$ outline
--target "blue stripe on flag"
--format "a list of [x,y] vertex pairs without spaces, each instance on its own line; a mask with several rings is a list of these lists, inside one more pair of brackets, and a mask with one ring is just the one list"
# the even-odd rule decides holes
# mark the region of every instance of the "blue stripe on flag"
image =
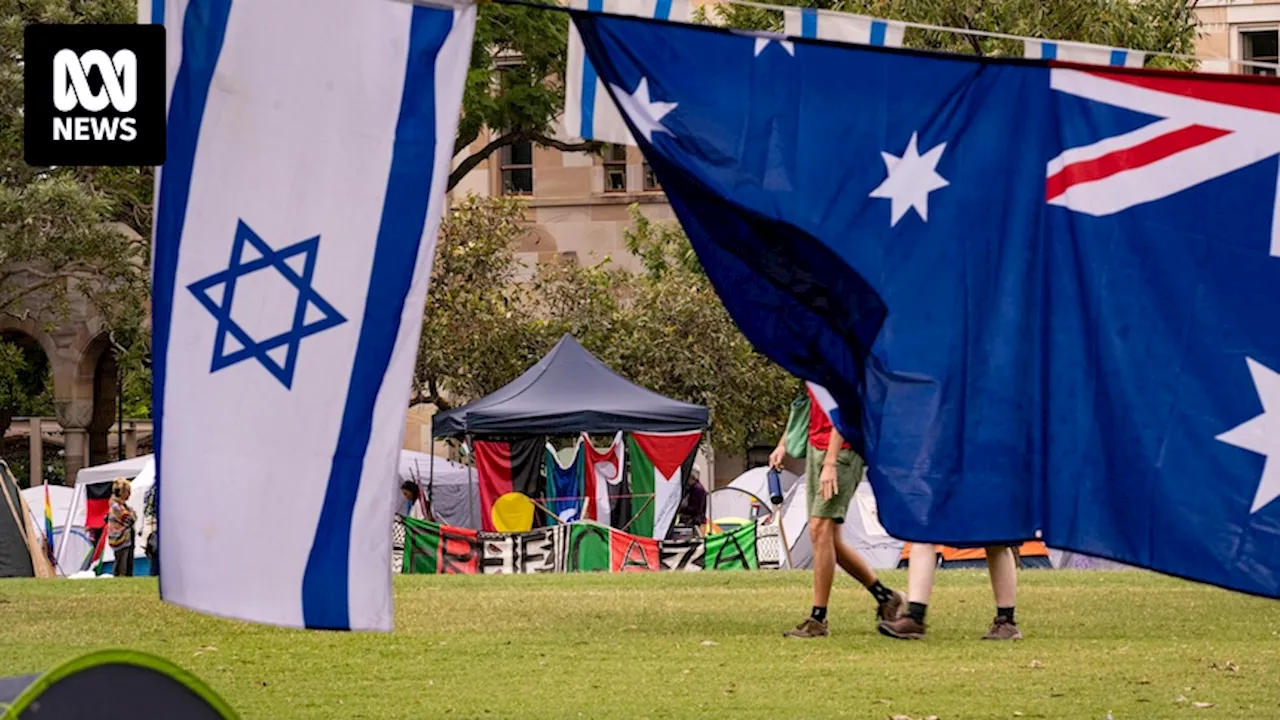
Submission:
[[[414,6],[412,13],[408,58],[384,204],[374,254],[365,307],[331,473],[302,585],[302,611],[306,628],[349,630],[349,554],[354,507],[362,479],[365,457],[371,437],[375,407],[400,329],[400,319],[419,259],[429,205],[437,151],[436,122],[436,60],[453,24],[453,11]],[[370,482],[386,482],[380,476]]]
[[655,8],[654,17],[655,19],[664,20],[669,20],[672,7],[672,0],[657,0]]
[[806,8],[801,10],[801,17],[802,21],[801,28],[801,36],[807,38],[817,38],[817,32],[818,15],[816,10],[811,8]]
[[875,20],[871,23],[869,43],[874,46],[883,46],[885,43],[885,39],[887,28],[887,24],[883,21]]
[[[176,77],[167,124],[167,149],[155,220],[154,276],[153,281],[153,396],[157,513],[159,509],[165,385],[168,344],[172,319],[174,288],[198,138],[212,80],[223,44],[232,0],[190,0],[184,16],[182,60]],[[161,596],[163,600],[164,582],[160,580]]]
[[1041,59],[1052,60],[1057,58],[1057,43],[1049,42],[1040,42],[1041,52]]
[[[579,136],[585,139],[594,139],[594,109],[598,76],[589,57],[584,52],[580,116]],[[592,12],[603,12],[603,0],[588,0],[587,9]]]
[[164,25],[166,0],[151,0],[151,24]]
[[1128,51],[1120,49],[1113,49],[1110,54],[1110,65],[1115,66],[1124,66],[1126,63]]

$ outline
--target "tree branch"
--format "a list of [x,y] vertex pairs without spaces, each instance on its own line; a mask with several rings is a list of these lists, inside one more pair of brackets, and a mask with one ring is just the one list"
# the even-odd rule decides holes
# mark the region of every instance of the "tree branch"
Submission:
[[531,141],[541,146],[554,148],[563,152],[601,152],[606,144],[595,140],[576,143],[565,142],[544,134],[525,131],[515,131],[496,138],[462,161],[450,174],[447,189],[451,190],[470,172],[495,152],[503,147],[523,141]]

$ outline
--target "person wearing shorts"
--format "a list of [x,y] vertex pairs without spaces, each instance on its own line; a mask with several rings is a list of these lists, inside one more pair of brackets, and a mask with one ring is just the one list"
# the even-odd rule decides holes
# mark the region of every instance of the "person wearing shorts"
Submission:
[[828,605],[837,564],[862,584],[877,602],[877,621],[898,619],[906,603],[905,595],[883,585],[872,568],[859,553],[843,541],[839,529],[844,520],[864,468],[863,460],[842,437],[817,400],[814,385],[806,388],[807,401],[793,404],[787,432],[769,458],[771,467],[780,469],[788,454],[788,436],[793,435],[807,414],[807,442],[802,445],[805,457],[809,528],[813,551],[814,601],[810,616],[793,629],[783,633],[786,637],[804,639],[829,636]]

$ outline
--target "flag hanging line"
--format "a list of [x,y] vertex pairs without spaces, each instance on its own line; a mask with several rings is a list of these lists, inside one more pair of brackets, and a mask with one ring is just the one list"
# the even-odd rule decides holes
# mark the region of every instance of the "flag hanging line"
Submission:
[[[1046,45],[1055,47],[1064,46],[1092,50],[1112,50],[1185,60],[1221,62],[1280,71],[1280,63],[1271,63],[1247,60],[1156,51],[1136,51],[1076,41],[1068,41],[1037,38],[977,29],[961,28],[908,21],[888,20],[836,10],[822,10],[821,13],[869,22],[884,22],[908,28],[969,36],[1016,41],[1025,44]],[[715,0],[719,3],[783,12],[795,12],[804,8],[747,0]],[[1055,59],[1051,56],[1034,55],[1042,59]],[[494,0],[498,2],[506,2],[510,0]]]
[[[1074,41],[1063,41],[967,28],[959,28],[911,21],[889,20],[842,11],[825,9],[820,11],[822,15],[830,15],[862,21],[883,23],[906,28],[955,34],[964,36],[983,37],[1021,42],[1025,47],[1030,44],[1075,48],[1086,50],[1116,50],[1129,53],[1141,53],[1147,56],[1160,57],[1201,62],[1224,62],[1235,65],[1274,70],[1280,75],[1280,63],[1272,63],[1249,60],[1158,51],[1138,51]],[[786,13],[793,13],[809,9],[804,7],[781,5],[753,0],[715,0],[715,4],[737,5]],[[554,5],[530,0],[486,0],[497,4],[516,5],[546,9],[555,8],[568,9],[568,2],[558,2]],[[398,2],[434,7],[440,5],[439,0],[394,0]],[[1044,59],[1056,59],[1035,55]],[[630,0],[637,3],[641,0]]]

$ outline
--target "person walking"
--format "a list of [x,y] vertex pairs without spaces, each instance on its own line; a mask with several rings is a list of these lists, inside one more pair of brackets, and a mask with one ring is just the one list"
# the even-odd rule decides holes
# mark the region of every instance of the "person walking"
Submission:
[[828,606],[837,564],[866,588],[877,603],[877,620],[884,621],[898,618],[906,602],[904,594],[889,588],[880,581],[876,573],[859,553],[842,540],[839,530],[864,470],[864,461],[843,438],[817,400],[815,391],[825,394],[825,390],[810,383],[806,388],[806,400],[793,403],[787,429],[769,459],[770,467],[781,469],[788,454],[788,439],[801,423],[807,423],[807,443],[802,447],[806,462],[806,478],[810,536],[813,550],[813,605],[810,615],[795,628],[784,633],[785,637],[803,639],[829,636]]
[[[938,563],[935,546],[931,544],[911,543],[908,561],[908,604],[906,612],[901,617],[881,620],[878,630],[887,637],[906,640],[923,639],[926,633],[925,619]],[[986,547],[986,559],[996,607],[996,616],[984,640],[1021,640],[1022,635],[1016,623],[1015,610],[1017,587],[1017,562],[1013,548],[1001,546]]]

